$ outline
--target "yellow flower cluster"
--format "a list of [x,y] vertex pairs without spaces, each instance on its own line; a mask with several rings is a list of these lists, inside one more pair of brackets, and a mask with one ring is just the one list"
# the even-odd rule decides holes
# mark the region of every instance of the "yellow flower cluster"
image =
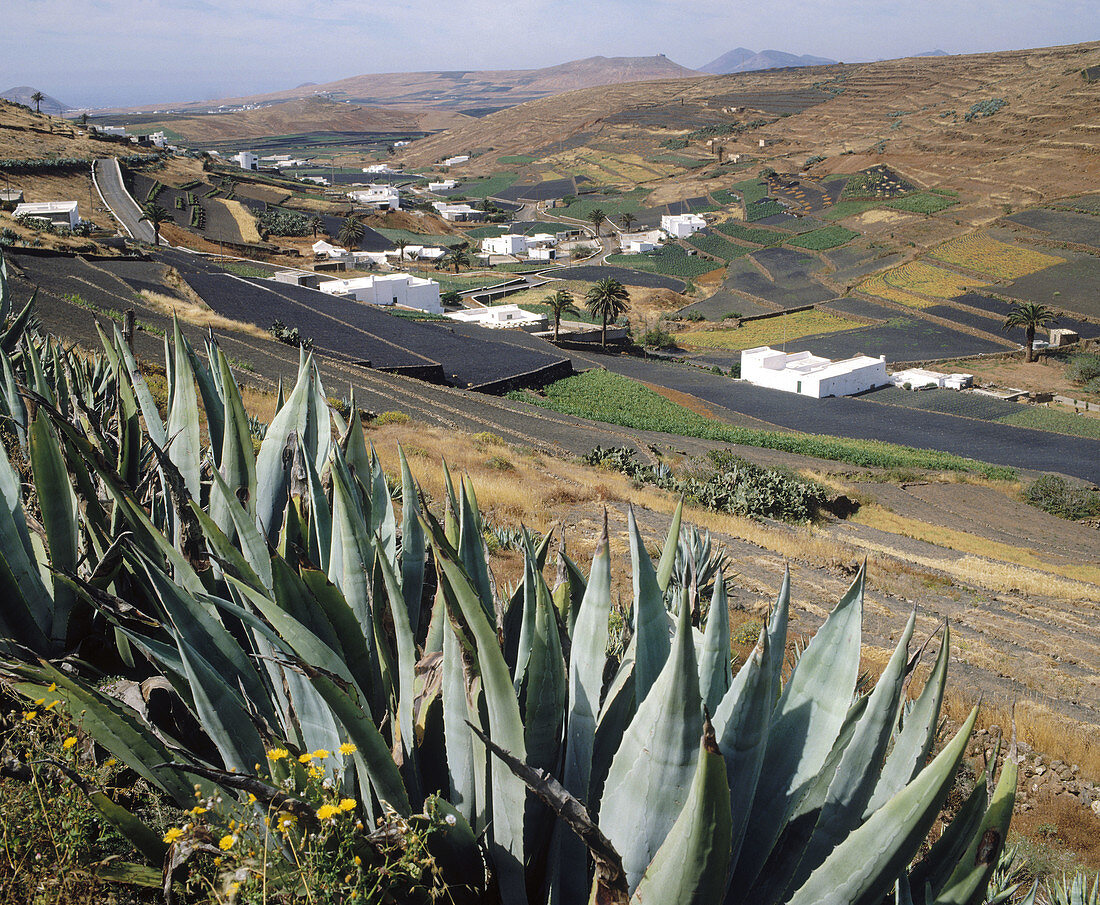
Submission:
[[163,841],[170,844],[174,842],[183,835],[183,830],[174,826],[166,832],[163,837]]

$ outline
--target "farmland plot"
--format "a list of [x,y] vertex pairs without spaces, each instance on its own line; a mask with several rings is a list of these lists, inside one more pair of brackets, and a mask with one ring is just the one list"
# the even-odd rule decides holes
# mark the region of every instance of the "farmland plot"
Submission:
[[887,284],[907,293],[917,293],[938,298],[952,298],[961,294],[976,286],[980,287],[987,284],[920,261],[915,261],[900,266],[888,271],[883,275]]
[[1100,215],[1060,210],[1033,209],[1013,214],[1005,219],[1046,233],[1055,240],[1092,246],[1100,249]]
[[780,245],[786,237],[783,233],[772,230],[745,226],[735,221],[727,221],[716,225],[715,229],[733,238],[763,246]]
[[1016,245],[1011,245],[992,238],[985,233],[973,233],[941,244],[929,252],[930,257],[1002,280],[1013,280],[1039,271],[1057,264],[1064,263],[1065,259]]
[[788,241],[788,245],[813,250],[825,250],[835,248],[843,245],[860,235],[858,232],[834,225],[805,233]]
[[1043,304],[1062,310],[1100,319],[1100,259],[1092,255],[1064,252],[1067,261],[1048,268],[1040,272],[1029,274],[1016,280],[1009,286],[1001,290],[1001,294],[1011,298]]
[[[787,308],[826,301],[836,294],[808,276],[804,271],[800,276],[785,275],[781,281],[774,282],[766,277],[746,258],[738,258],[731,262],[722,288],[760,298],[782,308]],[[757,258],[762,252],[756,252],[750,257]]]
[[836,270],[831,276],[836,282],[848,282],[888,268],[897,263],[901,256],[885,249],[873,247],[867,248],[853,246],[826,252],[824,256]]
[[811,335],[820,335],[864,326],[864,322],[819,310],[809,310],[747,323],[740,327],[690,331],[676,335],[678,344],[689,348],[737,351],[767,345],[780,344]]
[[959,203],[956,199],[933,193],[923,192],[886,203],[884,206],[913,213],[933,214]]
[[681,246],[674,244],[667,244],[659,247],[654,251],[642,254],[624,254],[610,255],[606,258],[609,264],[624,266],[688,280],[717,269],[715,262],[695,256],[690,256]]
[[689,244],[708,254],[721,259],[727,263],[735,258],[745,255],[751,251],[749,247],[737,245],[718,235],[700,232],[692,236],[687,240]]
[[788,351],[808,351],[834,359],[861,354],[886,356],[888,362],[909,361],[921,361],[968,356],[982,353],[1004,351],[1005,346],[917,318],[898,317],[884,324],[829,335],[803,338],[787,345]]
[[922,310],[926,313],[937,316],[973,329],[997,335],[1004,335],[1001,328],[1004,319],[986,315],[977,311],[962,310],[948,306],[933,305]]

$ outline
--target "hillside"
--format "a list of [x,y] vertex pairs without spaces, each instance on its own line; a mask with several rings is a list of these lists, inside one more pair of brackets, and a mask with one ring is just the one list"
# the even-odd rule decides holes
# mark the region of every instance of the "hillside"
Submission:
[[203,142],[228,141],[304,132],[409,132],[433,131],[460,126],[469,121],[469,117],[445,110],[429,110],[413,111],[335,101],[327,97],[316,96],[300,98],[252,109],[213,114],[198,114],[180,117],[148,115],[137,116],[133,121],[123,116],[110,117],[110,121],[137,126],[139,122],[142,131],[168,128],[186,141]]
[[814,66],[836,64],[836,60],[808,55],[798,55],[776,50],[767,50],[756,52],[743,47],[739,47],[720,56],[704,66],[700,67],[700,71],[713,74],[725,74],[763,70],[775,68]]
[[[318,85],[304,85],[291,89],[251,96],[169,105],[173,113],[204,111],[214,106],[235,106],[270,103],[320,95],[360,104],[450,110],[462,112],[509,107],[535,99],[572,90],[596,86],[692,76],[695,72],[658,55],[651,57],[594,57],[539,69],[523,70],[457,71],[367,74]],[[165,108],[160,104],[111,112],[142,112]]]
[[0,100],[0,158],[93,157],[116,153],[128,154],[138,150],[129,145],[127,150],[119,151],[117,143],[91,138],[78,124],[51,116],[45,112],[38,114],[5,100]]
[[[1094,186],[1100,171],[1100,129],[1094,120],[1100,86],[1085,83],[1080,70],[1100,63],[1100,41],[1062,47],[976,55],[928,57],[804,69],[775,70],[582,90],[502,111],[410,146],[405,161],[420,166],[473,149],[493,149],[475,161],[484,170],[498,154],[537,154],[537,150],[596,145],[610,153],[660,154],[662,146],[677,138],[693,141],[692,131],[721,135],[725,153],[746,153],[781,170],[798,171],[812,155],[826,158],[814,172],[852,172],[875,163],[889,163],[924,185],[968,188],[998,204],[1015,204],[1062,196]],[[993,115],[983,115],[981,105],[996,98],[1005,101]],[[769,150],[758,148],[760,138],[769,140]],[[710,154],[701,138],[695,147]]]
[[[29,106],[34,107],[33,95],[39,90],[31,86],[18,86],[0,93],[0,98]],[[60,116],[73,108],[48,94],[43,93],[44,95],[40,102],[39,109],[46,113]]]

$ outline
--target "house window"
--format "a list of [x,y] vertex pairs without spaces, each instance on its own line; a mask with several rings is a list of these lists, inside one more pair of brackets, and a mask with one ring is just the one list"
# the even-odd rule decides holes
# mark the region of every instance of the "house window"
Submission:
[[797,393],[801,394],[802,390],[802,383],[801,381],[797,381],[796,388],[796,393]]
[[392,300],[392,304],[394,304],[394,305],[398,304],[398,297],[393,295]]

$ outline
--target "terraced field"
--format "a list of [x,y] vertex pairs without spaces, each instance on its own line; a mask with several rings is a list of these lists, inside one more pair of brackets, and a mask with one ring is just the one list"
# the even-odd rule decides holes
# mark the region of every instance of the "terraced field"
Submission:
[[929,251],[929,257],[1002,280],[1013,280],[1065,262],[1062,258],[1017,245],[1011,245],[995,239],[983,233],[975,233],[950,240]]
[[1100,320],[1100,259],[1093,255],[1067,251],[1063,253],[1067,262],[1016,279],[1011,285],[1002,289],[1000,293],[1010,298],[1038,303]]
[[840,226],[833,225],[814,230],[788,240],[788,245],[809,250],[821,251],[836,248],[846,244],[861,234],[857,232]]
[[787,238],[786,234],[779,232],[775,230],[746,226],[736,221],[726,221],[716,225],[714,228],[725,235],[761,246],[768,246],[780,244]]
[[640,254],[618,254],[608,255],[606,259],[609,264],[676,277],[682,280],[690,280],[714,270],[720,266],[713,261],[697,256],[690,256],[681,246],[674,244],[666,244],[651,252]]
[[746,246],[734,244],[721,236],[706,232],[700,232],[692,236],[687,240],[690,245],[708,254],[721,259],[727,263],[735,258],[748,254],[752,249]]
[[1005,218],[1010,221],[1045,233],[1054,240],[1085,245],[1100,249],[1100,217],[1095,213],[1088,213],[1069,210],[1054,210],[1037,208],[1017,213]]
[[958,200],[939,194],[928,192],[923,192],[888,202],[884,206],[890,208],[914,213],[933,214],[958,204]]
[[811,335],[821,335],[865,326],[866,322],[851,318],[847,318],[822,310],[810,310],[797,312],[747,323],[738,328],[727,328],[687,331],[676,335],[677,344],[694,349],[716,349],[736,351],[767,345],[780,344]]

